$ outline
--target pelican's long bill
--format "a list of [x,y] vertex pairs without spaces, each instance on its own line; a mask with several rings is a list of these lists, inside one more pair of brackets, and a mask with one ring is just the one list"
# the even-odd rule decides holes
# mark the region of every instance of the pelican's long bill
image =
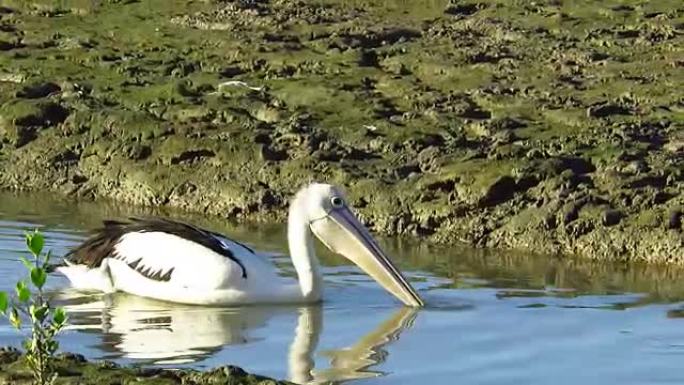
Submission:
[[331,210],[327,216],[311,222],[311,228],[315,235],[331,250],[344,256],[352,261],[379,283],[383,287],[406,305],[416,307],[425,305],[418,294],[378,245],[368,231],[348,208],[345,206]]

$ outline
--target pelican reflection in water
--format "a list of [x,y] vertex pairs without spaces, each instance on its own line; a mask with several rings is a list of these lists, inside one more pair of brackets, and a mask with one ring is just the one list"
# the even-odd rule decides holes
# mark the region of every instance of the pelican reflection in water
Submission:
[[[317,305],[296,308],[290,307],[259,307],[235,308],[201,307],[167,303],[121,293],[102,297],[101,301],[81,303],[84,299],[68,299],[66,308],[70,315],[73,329],[102,334],[102,343],[97,347],[107,353],[106,358],[134,359],[153,364],[176,364],[196,362],[208,358],[225,346],[249,343],[259,339],[253,335],[268,324],[272,318],[298,312],[293,338],[287,353],[287,363],[290,380],[299,383],[327,383],[331,381],[358,379],[378,376],[383,373],[371,371],[371,367],[385,361],[389,355],[383,348],[398,339],[402,332],[411,327],[417,314],[415,308],[399,307],[386,319],[382,319],[375,328],[359,332],[358,340],[350,346],[344,346],[315,354],[323,328],[323,309]],[[316,355],[327,357],[329,364],[326,368],[316,369]]]

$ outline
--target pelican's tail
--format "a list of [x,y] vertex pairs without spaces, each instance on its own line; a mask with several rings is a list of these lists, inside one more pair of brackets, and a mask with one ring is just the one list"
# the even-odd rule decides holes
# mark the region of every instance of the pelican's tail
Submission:
[[103,261],[100,266],[92,268],[84,265],[70,263],[69,261],[65,260],[65,265],[57,267],[55,270],[67,277],[73,287],[80,290],[95,290],[110,293],[115,291],[112,282],[107,261]]

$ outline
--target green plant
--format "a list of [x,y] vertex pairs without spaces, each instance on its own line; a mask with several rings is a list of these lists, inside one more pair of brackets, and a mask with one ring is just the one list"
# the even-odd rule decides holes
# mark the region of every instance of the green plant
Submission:
[[[28,271],[28,277],[17,282],[14,296],[0,290],[0,314],[8,318],[10,322],[17,330],[21,331],[24,320],[30,320],[31,330],[30,336],[24,342],[24,347],[26,351],[25,359],[34,377],[34,383],[38,385],[52,384],[56,378],[53,366],[53,357],[59,346],[54,337],[65,327],[67,319],[64,309],[60,307],[52,308],[44,293],[43,289],[47,279],[47,270],[50,257],[50,251],[43,255],[44,237],[38,230],[26,234],[26,245],[32,256],[32,260],[22,256],[21,260]],[[32,285],[33,289],[28,285],[27,280]]]

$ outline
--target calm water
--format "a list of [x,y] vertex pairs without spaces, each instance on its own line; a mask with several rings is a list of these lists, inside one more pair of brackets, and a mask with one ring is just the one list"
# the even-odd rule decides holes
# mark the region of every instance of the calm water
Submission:
[[[681,383],[684,379],[684,282],[684,272],[673,268],[600,264],[505,254],[498,255],[463,249],[434,248],[392,240],[381,240],[428,303],[428,307],[417,311],[404,308],[356,269],[321,250],[326,278],[326,302],[320,307],[283,307],[211,308],[172,305],[124,295],[86,295],[69,289],[66,280],[58,275],[50,278],[50,293],[68,308],[73,324],[61,339],[63,349],[81,353],[93,359],[108,359],[135,365],[168,365],[206,368],[231,363],[258,373],[310,383],[344,382],[400,384],[445,383],[478,384],[636,384]],[[80,240],[105,217],[156,214],[174,214],[122,208],[110,204],[68,203],[45,196],[0,194],[0,290],[9,289],[22,272],[18,257],[23,250],[23,231],[36,227],[46,232],[49,248],[59,256]],[[249,243],[288,270],[283,227],[237,227],[199,217],[185,218]],[[0,321],[0,345],[18,344],[19,339],[4,321]]]

